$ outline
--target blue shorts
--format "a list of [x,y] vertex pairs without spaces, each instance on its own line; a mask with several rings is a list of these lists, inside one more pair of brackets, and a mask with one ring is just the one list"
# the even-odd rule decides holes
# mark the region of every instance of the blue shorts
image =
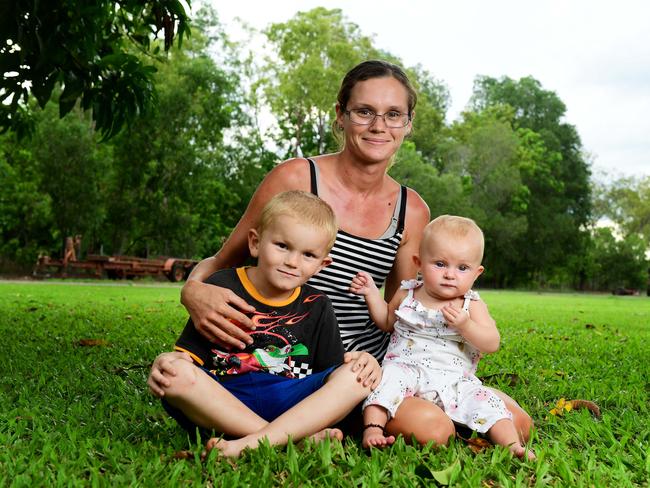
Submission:
[[[204,369],[200,368],[238,399],[252,411],[265,420],[270,422],[322,387],[328,376],[339,366],[333,366],[323,371],[309,375],[303,378],[289,378],[262,372],[253,372],[239,375],[217,376]],[[170,405],[163,397],[162,402],[165,409],[180,425],[192,435],[196,432],[197,426],[180,410]],[[207,435],[207,430],[199,428],[201,436]]]

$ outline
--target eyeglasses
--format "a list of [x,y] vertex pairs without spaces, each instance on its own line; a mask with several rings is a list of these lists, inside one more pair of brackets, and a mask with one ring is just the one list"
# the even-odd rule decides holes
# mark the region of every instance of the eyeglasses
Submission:
[[396,111],[389,111],[383,114],[379,114],[369,109],[362,108],[358,109],[346,110],[344,113],[348,116],[351,122],[357,125],[371,125],[375,122],[377,117],[381,117],[388,128],[403,128],[410,122],[411,118],[410,114],[403,113]]

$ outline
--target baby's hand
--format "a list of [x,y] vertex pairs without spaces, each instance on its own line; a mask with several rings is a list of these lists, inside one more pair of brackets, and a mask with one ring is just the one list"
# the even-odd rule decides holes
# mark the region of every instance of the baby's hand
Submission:
[[356,276],[352,280],[349,290],[353,293],[360,295],[366,295],[371,292],[377,289],[373,279],[368,273],[364,272],[358,272]]
[[468,312],[462,309],[456,309],[452,304],[448,304],[441,308],[441,311],[448,325],[452,326],[462,331],[464,327],[469,321],[470,317]]

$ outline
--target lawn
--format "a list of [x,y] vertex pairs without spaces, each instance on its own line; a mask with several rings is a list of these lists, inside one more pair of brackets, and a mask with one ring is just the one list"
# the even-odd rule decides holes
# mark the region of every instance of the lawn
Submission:
[[[0,486],[126,486],[354,486],[431,486],[433,473],[447,469],[453,486],[647,486],[650,475],[649,379],[650,375],[650,298],[487,291],[482,294],[502,332],[502,349],[484,359],[478,372],[491,385],[505,390],[530,412],[537,426],[533,443],[539,460],[527,463],[511,459],[505,449],[491,447],[475,454],[464,441],[455,440],[446,448],[410,447],[400,440],[391,450],[364,452],[353,438],[341,444],[300,445],[274,449],[264,446],[234,462],[211,458],[201,463],[199,446],[168,419],[156,400],[148,394],[145,383],[150,361],[161,351],[170,349],[187,316],[178,301],[179,287],[171,286],[17,283],[0,283],[0,337],[5,345],[0,383]],[[556,416],[549,412],[561,398],[591,400],[601,408],[602,418],[595,418],[589,410],[579,409]],[[179,459],[174,454],[188,450],[194,455]]]

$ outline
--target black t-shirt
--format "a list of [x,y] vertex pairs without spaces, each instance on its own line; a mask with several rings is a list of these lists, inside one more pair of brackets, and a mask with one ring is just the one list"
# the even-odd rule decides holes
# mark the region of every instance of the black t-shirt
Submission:
[[250,316],[256,326],[256,331],[249,332],[254,342],[243,350],[228,350],[210,342],[199,333],[190,318],[176,344],[175,350],[189,352],[195,362],[218,375],[232,375],[255,371],[261,371],[283,376],[300,378],[342,363],[344,350],[334,312],[329,298],[321,292],[307,284],[297,288],[289,298],[282,302],[270,302],[260,295],[246,276],[245,268],[218,270],[207,279],[206,283],[230,289],[256,309]]

